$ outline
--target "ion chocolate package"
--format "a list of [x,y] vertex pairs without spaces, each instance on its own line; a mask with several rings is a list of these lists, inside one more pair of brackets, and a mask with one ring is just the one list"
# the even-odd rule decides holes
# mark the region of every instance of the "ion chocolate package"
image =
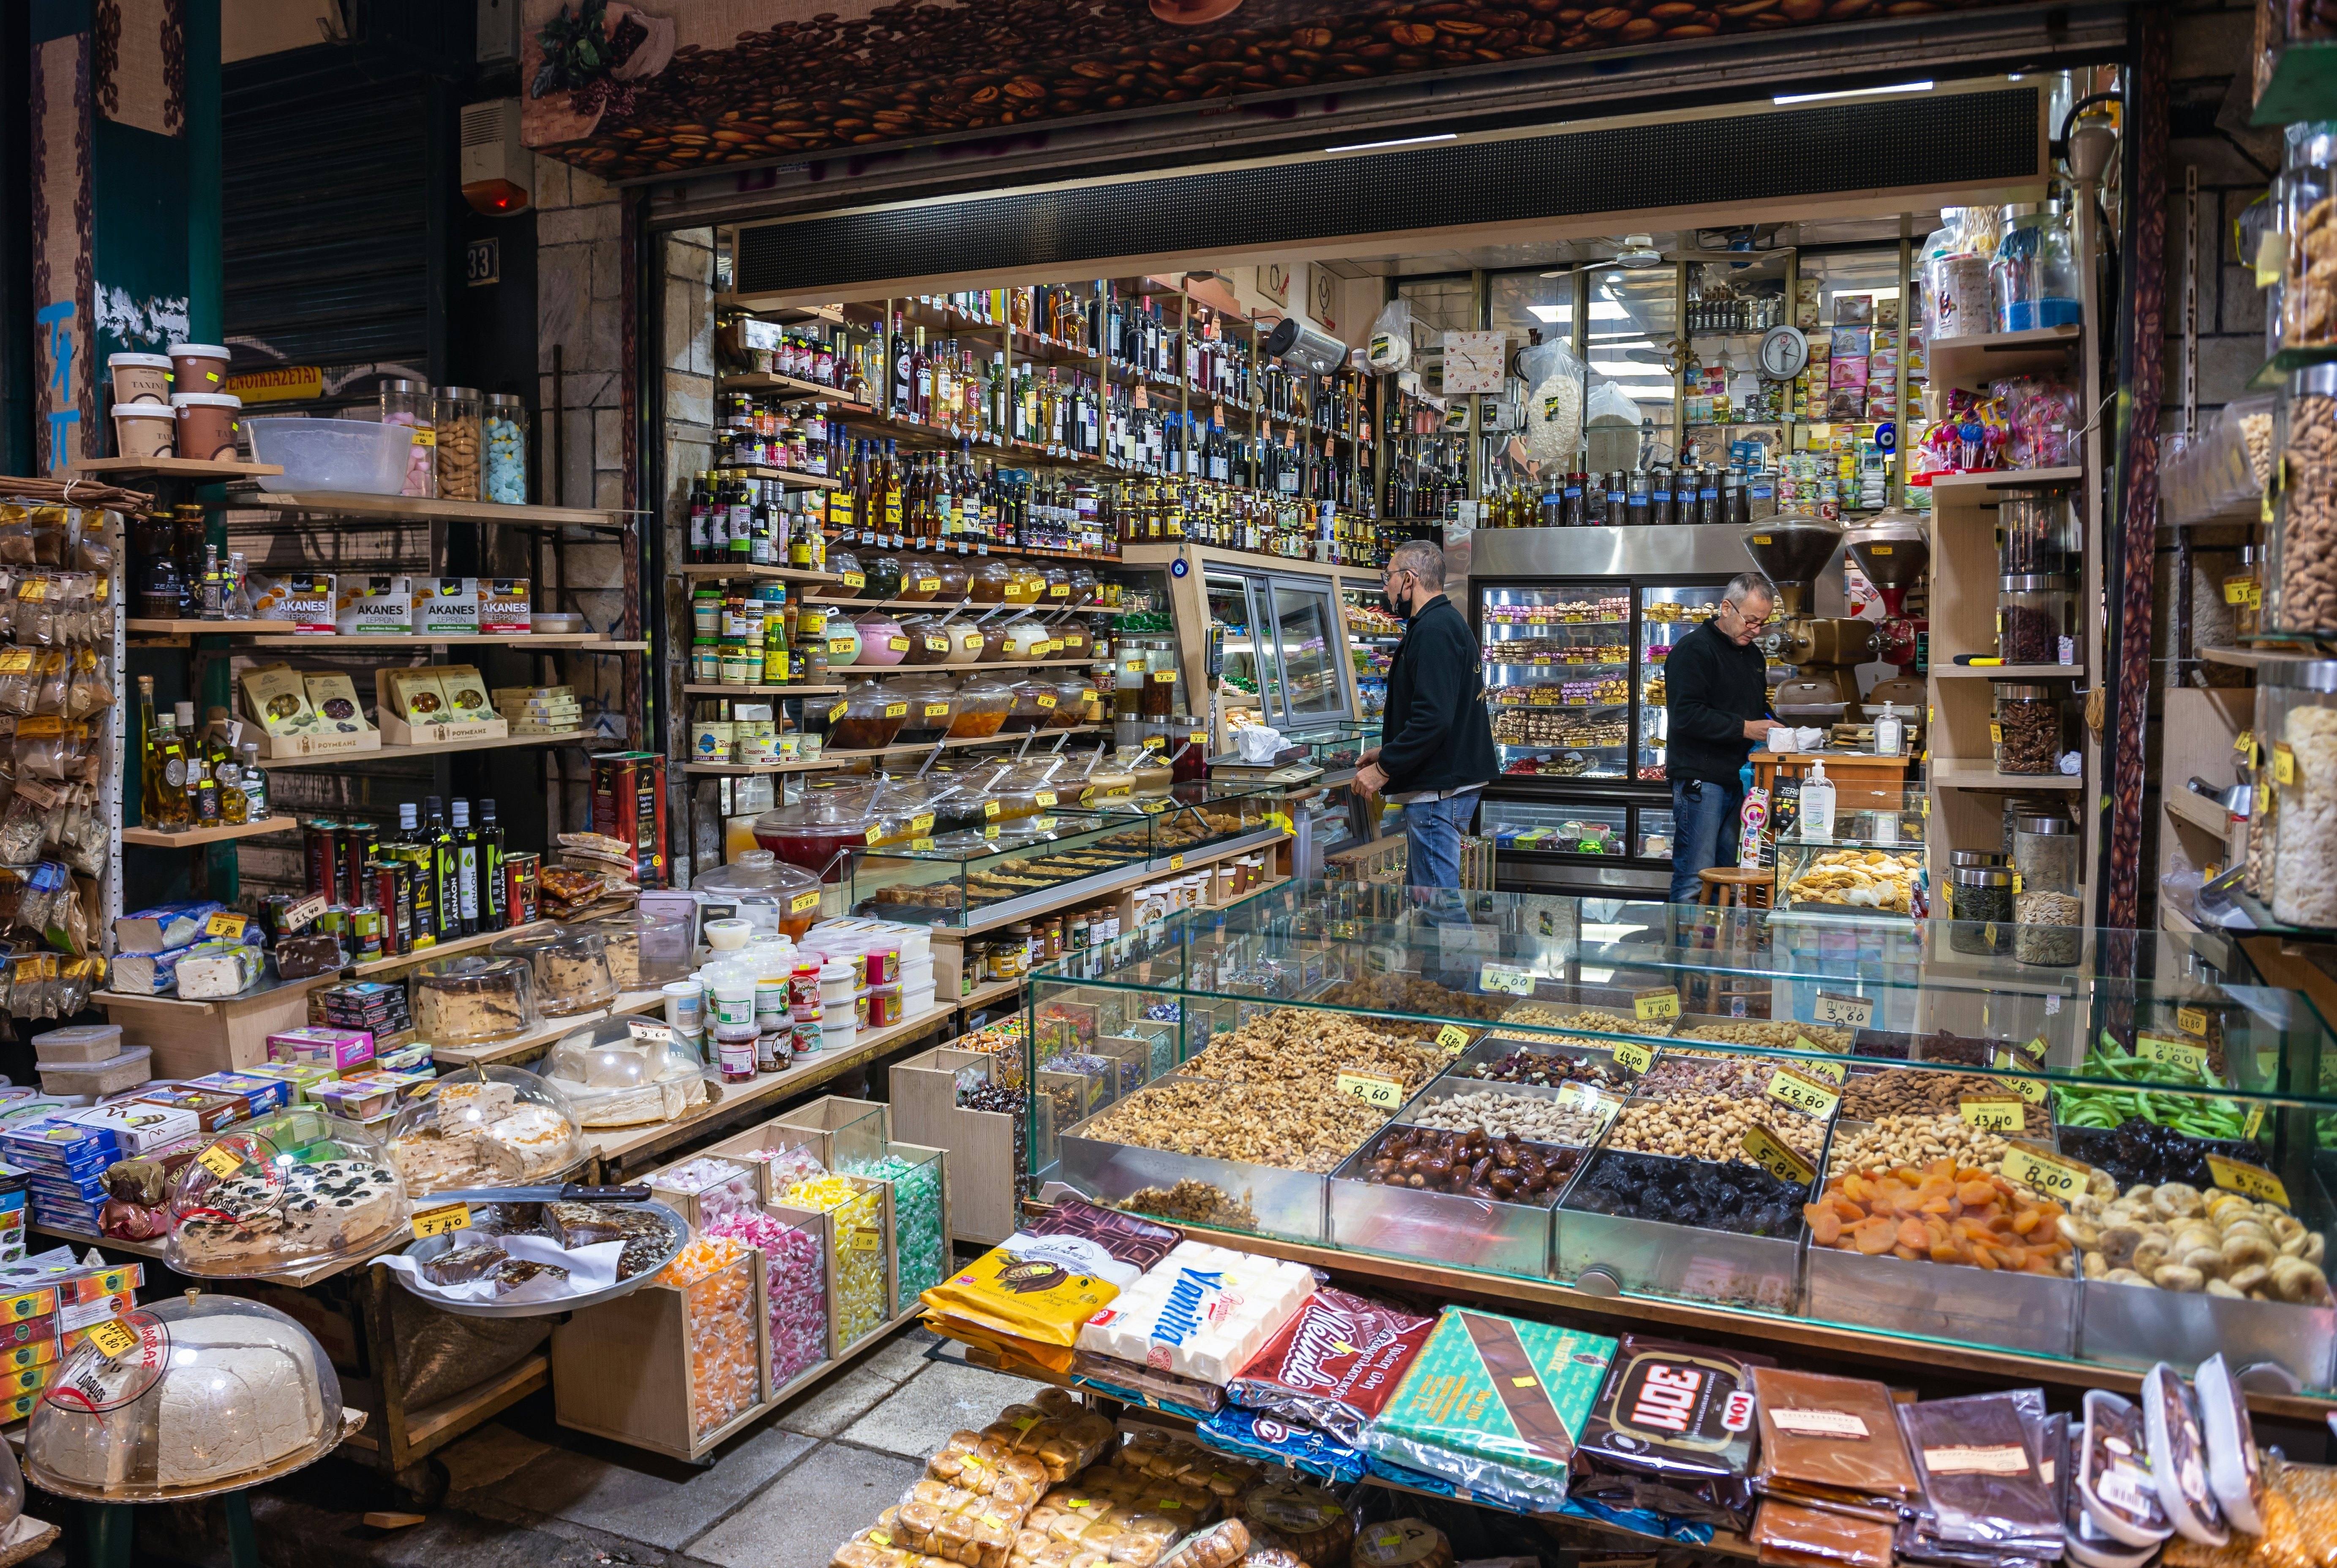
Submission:
[[1384,1407],[1436,1324],[1434,1319],[1413,1315],[1335,1288],[1318,1289],[1247,1363],[1227,1388],[1232,1398],[1243,1406],[1322,1430],[1352,1446],[1364,1426]]
[[1748,1527],[1755,1502],[1751,1483],[1756,1437],[1753,1368],[1775,1365],[1772,1359],[1638,1336],[1625,1336],[1591,1410],[1575,1457],[1572,1492],[1612,1507],[1646,1509],[1697,1520],[1742,1533]]

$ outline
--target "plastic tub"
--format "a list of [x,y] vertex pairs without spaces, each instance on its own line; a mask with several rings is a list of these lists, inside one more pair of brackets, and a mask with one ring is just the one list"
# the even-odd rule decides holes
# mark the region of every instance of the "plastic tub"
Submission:
[[952,624],[947,629],[952,642],[944,662],[952,666],[970,665],[981,661],[988,639],[984,631],[968,622],[962,621]]
[[176,443],[180,457],[206,462],[234,462],[240,456],[237,438],[241,401],[231,394],[213,393],[181,393],[172,394],[170,402],[178,421]]
[[921,565],[920,574],[938,579],[937,590],[931,596],[938,603],[955,604],[968,599],[973,568],[972,564],[962,560],[944,560]]
[[756,933],[779,935],[793,940],[803,938],[818,918],[820,881],[809,871],[777,859],[773,851],[762,849],[740,852],[732,862],[699,875],[692,884],[697,891],[736,902],[740,915]]
[[860,664],[863,647],[861,633],[856,624],[840,617],[830,617],[827,622],[826,644],[829,667],[832,672]]
[[166,355],[132,353],[110,354],[107,362],[112,382],[112,400],[116,407],[127,404],[149,404],[167,407],[172,388],[173,362]]
[[888,686],[873,678],[865,678],[852,685],[840,704],[844,711],[833,718],[826,744],[830,750],[851,751],[872,750],[891,745],[905,724],[909,707],[905,699],[895,696]]
[[117,455],[124,458],[144,461],[175,455],[178,421],[176,412],[167,405],[160,406],[142,404],[116,405],[112,415],[115,429]]
[[[1003,561],[993,560],[978,564],[973,570],[969,581],[968,596],[974,604],[993,605],[1008,601],[1008,587],[1013,579],[1013,570]],[[1028,602],[1024,599],[1014,602]]]
[[129,1048],[112,1057],[95,1062],[40,1064],[37,1067],[44,1093],[56,1096],[108,1095],[134,1087],[151,1079],[151,1048],[140,1047]]
[[261,488],[274,492],[329,491],[353,493],[390,495],[401,492],[413,440],[413,427],[367,421],[308,419],[284,416],[261,416],[246,420],[255,462],[282,466],[284,474],[260,476]]
[[1053,633],[1037,619],[1020,619],[1005,627],[1001,652],[991,657],[1011,662],[1021,663],[1049,657]]
[[895,740],[901,744],[930,745],[948,735],[955,706],[955,683],[948,677],[936,674],[904,677],[889,684],[895,698],[907,702],[909,710]]
[[212,344],[171,343],[164,351],[173,365],[176,390],[181,393],[216,393],[225,385],[231,355],[228,347]]
[[967,678],[958,688],[949,734],[952,738],[968,739],[987,737],[1000,733],[1016,702],[1015,687],[1010,683],[992,677],[977,676]]
[[1044,598],[1047,584],[1044,572],[1035,566],[1019,565],[1012,568],[1004,592],[1005,602],[1014,605],[1035,604]]
[[875,602],[888,602],[902,598],[904,572],[901,561],[893,555],[880,555],[867,560],[865,567],[865,589],[859,597]]
[[828,557],[826,570],[842,577],[841,582],[823,586],[821,598],[832,599],[848,599],[865,597],[866,578],[858,557],[848,550],[833,550]]
[[811,792],[807,798],[775,808],[757,818],[750,828],[758,844],[783,860],[831,883],[843,881],[850,862],[840,852],[866,844],[868,832],[875,821],[875,803],[879,785],[865,783]]

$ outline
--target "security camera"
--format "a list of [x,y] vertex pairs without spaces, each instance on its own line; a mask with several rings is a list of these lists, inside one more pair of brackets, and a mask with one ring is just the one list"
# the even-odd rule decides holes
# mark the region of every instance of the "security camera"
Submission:
[[1325,375],[1339,369],[1346,362],[1347,351],[1345,343],[1295,316],[1286,316],[1272,331],[1265,346],[1267,355],[1291,368],[1308,374]]

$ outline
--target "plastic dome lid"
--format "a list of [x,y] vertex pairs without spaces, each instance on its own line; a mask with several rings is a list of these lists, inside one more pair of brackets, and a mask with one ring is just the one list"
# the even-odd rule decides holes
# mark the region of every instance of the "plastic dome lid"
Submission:
[[850,551],[836,550],[829,552],[826,564],[827,570],[844,579],[839,583],[822,585],[823,598],[844,599],[863,596],[866,576],[858,557]]
[[818,881],[811,873],[778,859],[773,852],[761,849],[741,852],[732,862],[699,874],[693,879],[693,888],[748,901],[764,900],[785,902],[808,891],[816,899]]
[[900,618],[899,624],[903,635],[908,638],[910,645],[904,655],[904,662],[910,665],[928,666],[944,664],[960,646],[954,628],[944,625],[944,617],[937,615],[912,614]]
[[450,1074],[400,1108],[392,1124],[387,1154],[410,1191],[416,1197],[455,1188],[525,1184],[546,1181],[581,1163],[587,1154],[576,1113],[564,1096],[533,1073],[501,1065],[483,1065]]
[[181,1169],[172,1185],[169,1203],[177,1222],[166,1240],[165,1259],[172,1269],[191,1276],[243,1278],[299,1272],[365,1255],[402,1232],[407,1212],[406,1191],[381,1141],[358,1123],[303,1104],[225,1128]]
[[67,1357],[31,1414],[24,1448],[32,1482],[60,1495],[103,1501],[152,1501],[200,1496],[288,1474],[329,1452],[344,1436],[342,1391],[328,1358],[309,1331],[282,1312],[248,1299],[192,1291],[131,1310],[119,1321],[138,1338],[136,1345],[109,1358],[95,1341],[85,1341]]
[[571,1100],[584,1127],[612,1126],[673,1119],[703,1097],[709,1069],[674,1038],[668,1026],[640,1018],[603,1018],[567,1035],[553,1046],[544,1061],[546,1083]]

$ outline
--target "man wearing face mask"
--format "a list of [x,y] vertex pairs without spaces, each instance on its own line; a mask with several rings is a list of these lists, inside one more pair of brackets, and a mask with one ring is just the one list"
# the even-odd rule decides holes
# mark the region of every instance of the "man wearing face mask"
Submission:
[[1354,784],[1367,796],[1382,795],[1403,806],[1408,852],[1408,883],[1418,888],[1457,889],[1460,884],[1460,842],[1476,809],[1482,788],[1499,771],[1482,696],[1480,649],[1464,617],[1443,594],[1444,552],[1433,542],[1413,540],[1396,547],[1383,575],[1383,592],[1389,608],[1409,623],[1388,671],[1382,745],[1365,753]]
[[1744,790],[1740,773],[1754,745],[1762,744],[1777,721],[1769,717],[1765,656],[1752,642],[1766,623],[1776,599],[1774,586],[1761,572],[1744,572],[1730,580],[1715,615],[1674,645],[1664,665],[1668,710],[1667,767],[1676,811],[1669,901],[1679,904],[1698,902],[1704,868],[1736,864]]

